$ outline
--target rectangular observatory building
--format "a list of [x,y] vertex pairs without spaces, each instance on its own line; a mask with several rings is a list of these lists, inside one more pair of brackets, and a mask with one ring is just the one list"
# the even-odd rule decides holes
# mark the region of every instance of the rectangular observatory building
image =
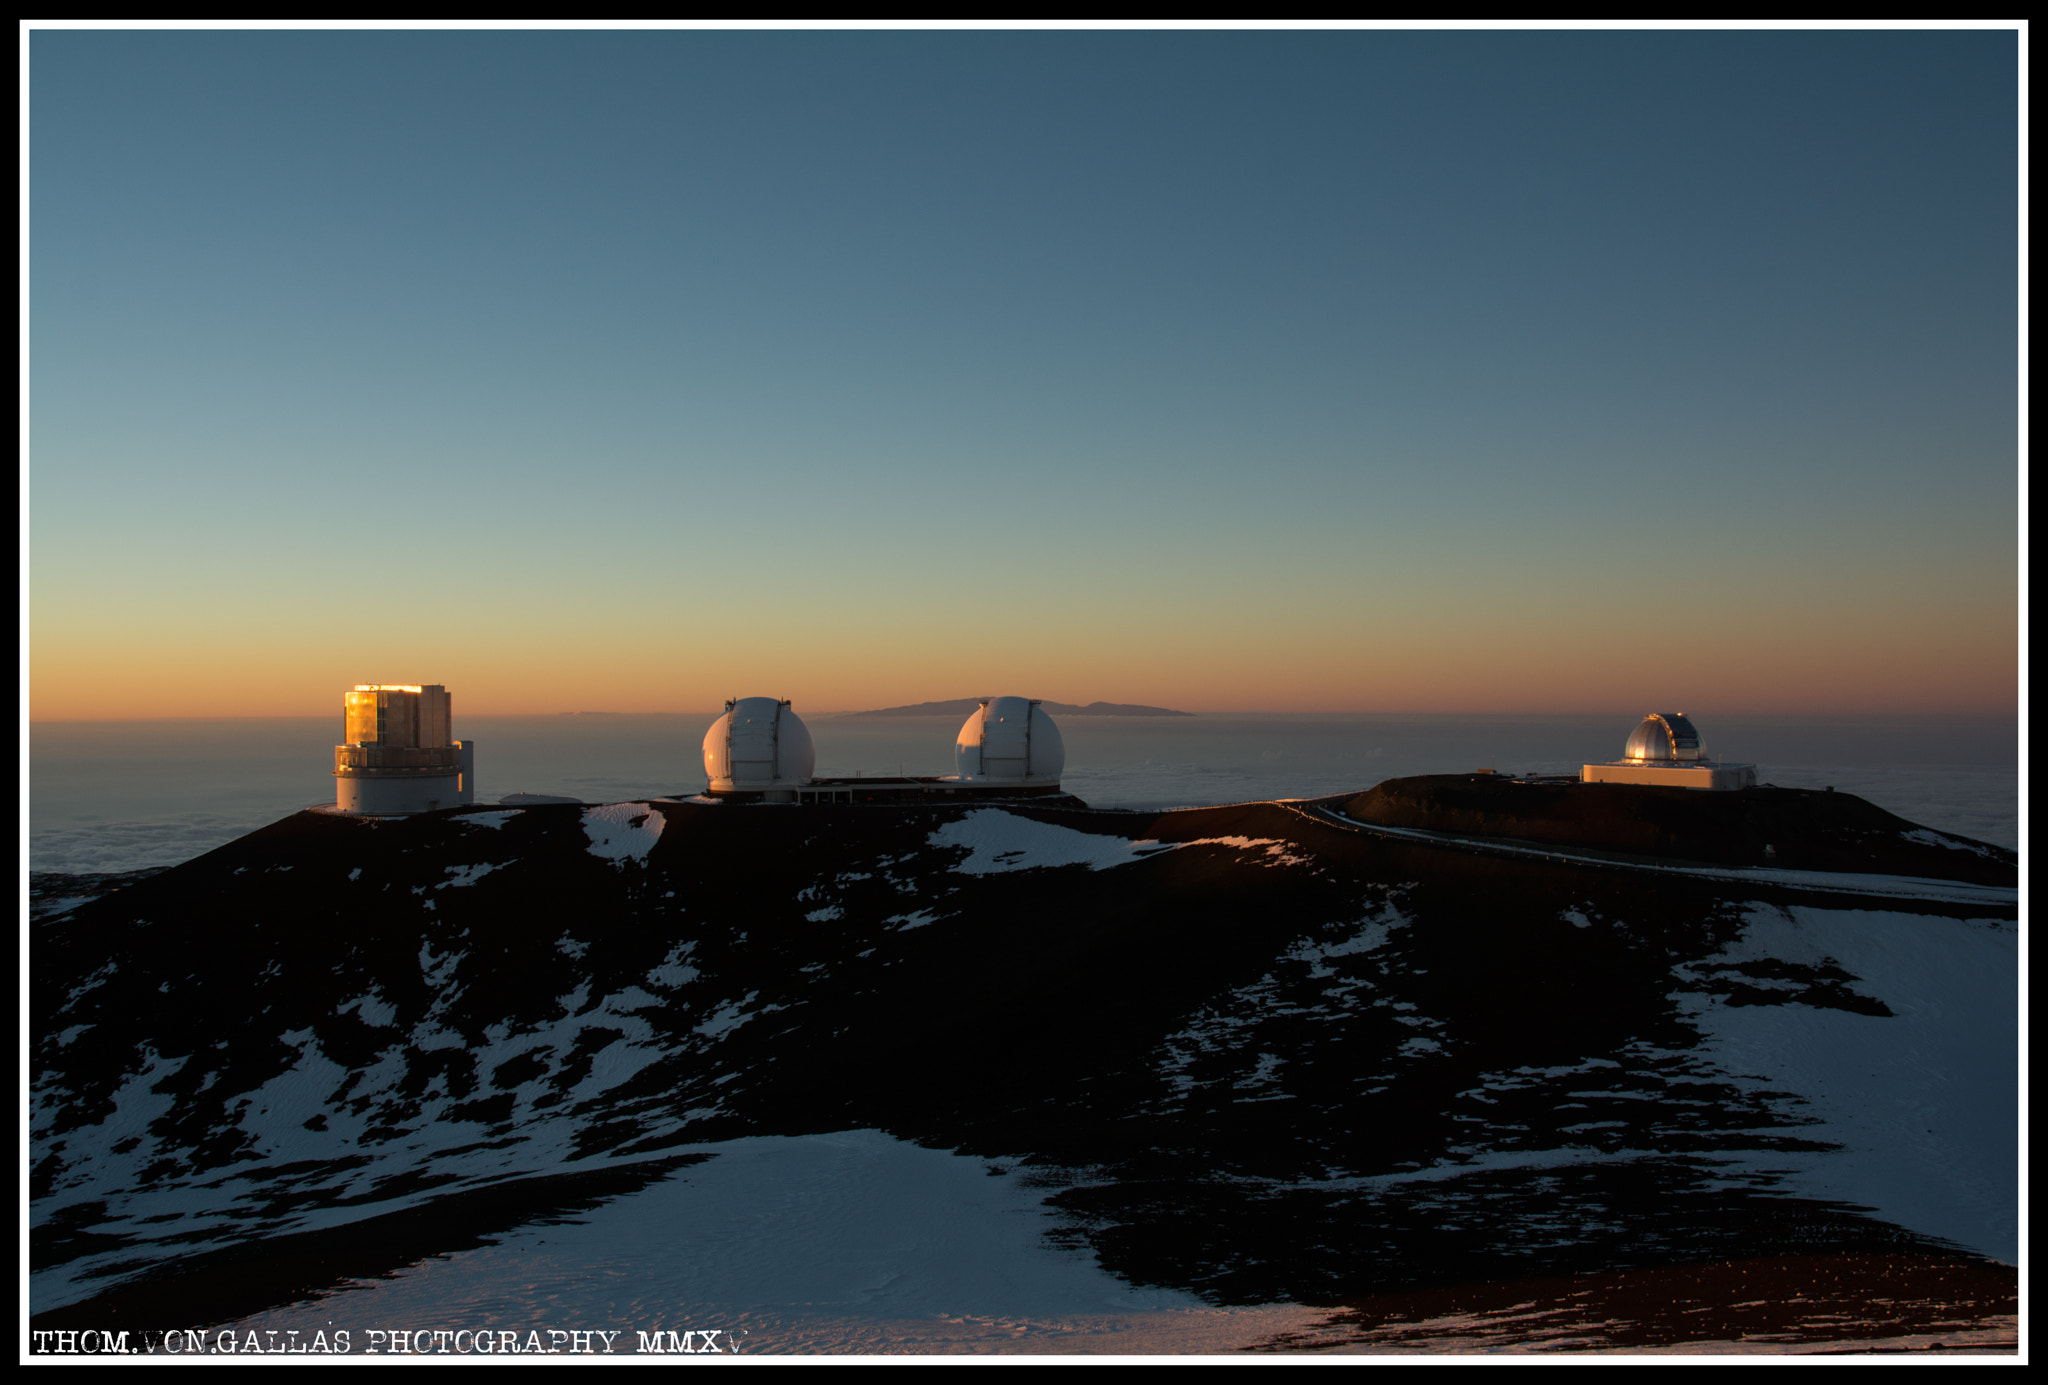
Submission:
[[335,748],[336,803],[340,811],[370,815],[399,815],[447,808],[474,802],[474,743],[452,739],[451,699],[444,685],[358,685],[344,695],[344,742]]

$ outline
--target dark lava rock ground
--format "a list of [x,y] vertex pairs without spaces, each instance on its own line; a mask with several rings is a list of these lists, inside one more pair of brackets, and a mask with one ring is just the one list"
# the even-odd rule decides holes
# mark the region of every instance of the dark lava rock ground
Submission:
[[1357,820],[1386,826],[1509,839],[1709,864],[1901,875],[2016,888],[2017,856],[2005,848],[1920,827],[1852,794],[1765,786],[1729,793],[1656,786],[1518,781],[1504,776],[1467,774],[1390,779],[1345,802],[1343,812]]
[[[1532,859],[1489,859],[1338,828],[1276,803],[1145,815],[1017,805],[919,809],[659,803],[459,810],[383,822],[303,812],[174,869],[129,880],[34,922],[30,987],[34,1080],[32,1306],[36,1325],[158,1326],[207,1311],[220,1320],[310,1293],[383,1257],[389,1268],[654,1177],[707,1141],[864,1128],[1031,1168],[1062,1216],[1060,1236],[1131,1282],[1182,1287],[1216,1303],[1343,1304],[1452,1286],[1795,1255],[1974,1256],[1851,1205],[1797,1195],[1768,1169],[1773,1157],[1825,1153],[1802,1098],[1726,1071],[1703,1043],[1703,1008],[1779,1005],[1885,1021],[1893,1012],[1856,974],[1826,958],[1730,958],[1755,920],[1830,907],[1826,894]],[[1552,821],[1579,842],[1603,822],[1652,855],[1706,851],[1715,812],[1825,870],[1874,870],[1875,832],[1900,840],[1896,872],[1976,880],[2010,861],[1911,838],[1916,829],[1844,795],[1693,795],[1734,805],[1672,808],[1652,789],[1626,814],[1504,813],[1496,784],[1407,780],[1349,801],[1351,812],[1455,831]],[[1912,911],[1967,938],[2015,928],[2011,906],[1930,902]]]

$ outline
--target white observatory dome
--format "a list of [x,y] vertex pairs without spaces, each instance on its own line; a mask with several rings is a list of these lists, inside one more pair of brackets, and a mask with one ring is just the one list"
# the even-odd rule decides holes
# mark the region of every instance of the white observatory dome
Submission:
[[726,712],[708,729],[703,744],[703,756],[710,789],[715,792],[768,790],[806,783],[814,776],[816,758],[811,733],[785,700],[754,696],[728,702]]
[[1676,761],[1694,761],[1702,758],[1702,743],[1699,734],[1683,713],[1651,714],[1629,736],[1624,753],[1627,760]]
[[984,700],[962,727],[956,741],[956,771],[961,778],[977,782],[1026,784],[1057,784],[1064,765],[1064,742],[1053,720],[1036,701],[1012,696]]

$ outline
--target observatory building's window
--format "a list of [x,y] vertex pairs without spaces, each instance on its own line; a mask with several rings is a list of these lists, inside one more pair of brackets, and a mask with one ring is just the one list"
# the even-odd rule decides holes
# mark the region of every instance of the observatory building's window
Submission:
[[345,740],[349,743],[372,742],[379,739],[381,715],[376,693],[349,693],[345,701]]

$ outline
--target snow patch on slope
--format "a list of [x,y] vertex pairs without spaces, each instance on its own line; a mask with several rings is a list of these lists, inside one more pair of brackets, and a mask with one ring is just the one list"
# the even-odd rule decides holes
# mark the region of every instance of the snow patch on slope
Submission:
[[354,1010],[363,1023],[374,1028],[390,1027],[397,1016],[397,1010],[373,989],[360,996],[337,1005],[335,1013],[339,1015]]
[[644,862],[660,836],[666,820],[659,810],[645,804],[623,803],[606,805],[586,810],[582,816],[584,829],[590,843],[591,854],[614,861],[622,870],[627,860]]
[[940,827],[927,839],[930,846],[967,849],[969,856],[954,867],[957,872],[976,875],[1082,864],[1093,870],[1107,869],[1169,851],[1198,846],[1221,846],[1248,851],[1262,849],[1270,864],[1307,864],[1307,858],[1290,854],[1290,844],[1276,839],[1217,837],[1184,842],[1127,839],[1034,820],[999,809],[979,809]]
[[1256,839],[1239,836],[1195,839],[1185,842],[1167,844],[1173,849],[1210,845],[1219,845],[1247,851],[1263,847],[1264,865],[1313,865],[1311,856],[1294,854],[1289,848],[1294,844],[1276,839],[1260,838]]
[[[464,989],[473,957],[458,945],[421,943],[419,979],[434,995],[426,1012],[402,1034],[389,1031],[396,1008],[374,989],[338,1005],[389,1041],[353,1070],[326,1053],[311,1027],[279,1032],[281,1071],[230,1100],[213,1137],[236,1153],[230,1172],[190,1169],[187,1133],[161,1125],[177,1106],[169,1081],[189,1066],[205,1070],[200,1092],[217,1081],[211,1052],[165,1058],[146,1048],[133,1059],[135,1069],[113,1095],[112,1114],[95,1126],[50,1135],[71,1095],[54,1082],[36,1090],[37,1157],[53,1156],[49,1193],[36,1207],[38,1222],[91,1212],[94,1229],[120,1241],[34,1275],[38,1309],[72,1303],[185,1248],[259,1224],[278,1234],[317,1229],[419,1204],[437,1194],[431,1185],[414,1194],[391,1191],[426,1169],[441,1179],[484,1182],[557,1170],[588,1154],[580,1142],[594,1121],[621,1114],[620,1093],[651,1065],[677,1052],[675,1037],[648,1019],[698,976],[682,943],[637,983],[598,996],[587,977],[556,998],[554,1016],[538,1023],[507,1020],[471,1034],[451,1021],[451,1005]],[[743,1004],[721,1007],[704,1022],[705,1041],[778,1008],[750,995]],[[634,1110],[650,1135],[673,1134],[709,1112],[645,1107]]]
[[757,1009],[749,1009],[759,998],[759,991],[753,991],[741,1000],[727,1002],[696,1028],[695,1032],[709,1039],[720,1038],[756,1017],[776,1012],[788,1007],[774,1003]]
[[[1349,935],[1324,942],[1300,941],[1283,956],[1283,962],[1307,965],[1309,979],[1317,983],[1312,1010],[1300,1004],[1300,992],[1290,991],[1276,972],[1269,972],[1192,1015],[1189,1023],[1154,1048],[1150,1065],[1177,1102],[1191,1097],[1203,1084],[1197,1072],[1244,1068],[1246,1041],[1271,1020],[1295,1016],[1331,1017],[1364,999],[1358,992],[1371,989],[1363,979],[1344,979],[1328,961],[1369,953],[1389,943],[1395,930],[1408,926],[1409,920],[1390,907],[1357,922]],[[1369,1003],[1392,1006],[1400,1023],[1416,1028],[1440,1031],[1441,1021],[1414,1013],[1414,1005],[1382,997]],[[1240,1090],[1255,1090],[1272,1084],[1276,1069],[1259,1059],[1250,1069],[1229,1078]],[[1418,1034],[1403,1053],[1411,1056],[1438,1050],[1435,1040]]]
[[928,839],[929,846],[968,849],[969,856],[953,868],[960,873],[975,875],[1079,864],[1098,870],[1118,866],[1168,848],[1157,842],[1135,842],[1123,837],[1089,833],[1059,825],[1039,822],[998,809],[980,809],[939,827]]
[[[354,1330],[356,1339],[390,1322],[456,1322],[484,1331],[559,1322],[621,1330],[618,1353],[634,1351],[641,1331],[661,1327],[716,1328],[724,1348],[746,1355],[923,1351],[1140,1352],[1227,1350],[1324,1315],[1288,1304],[1250,1310],[1209,1308],[1188,1292],[1133,1287],[1102,1270],[1091,1253],[1058,1248],[1044,1236],[1057,1223],[1023,1169],[915,1146],[873,1130],[793,1137],[751,1137],[668,1152],[712,1152],[717,1157],[560,1224],[532,1226],[505,1234],[498,1244],[431,1259],[389,1278],[354,1281],[343,1293],[247,1319],[234,1330]],[[687,1228],[687,1234],[650,1234],[650,1228]]]
[[1991,848],[1928,829],[1921,828],[1898,834],[1902,840],[1942,848],[1969,852],[1987,859],[1998,859],[1997,853]]
[[495,870],[500,869],[500,865],[488,863],[479,863],[466,866],[445,866],[444,871],[450,878],[436,884],[433,888],[462,887],[471,885],[484,876]]
[[1872,1206],[1882,1218],[2010,1263],[2018,1263],[2018,929],[2011,925],[1879,911],[1757,907],[1742,937],[1714,960],[1735,963],[1766,959],[1818,965],[1833,962],[1857,977],[1857,990],[1880,999],[1894,1014],[1882,1017],[1798,1004],[1728,1006],[1694,991],[1674,997],[1708,1039],[1707,1052],[1738,1086],[1795,1094],[1818,1123],[1800,1134],[1842,1145],[1837,1153],[1751,1155],[1751,1162],[1792,1170],[1785,1185],[1807,1195]]

